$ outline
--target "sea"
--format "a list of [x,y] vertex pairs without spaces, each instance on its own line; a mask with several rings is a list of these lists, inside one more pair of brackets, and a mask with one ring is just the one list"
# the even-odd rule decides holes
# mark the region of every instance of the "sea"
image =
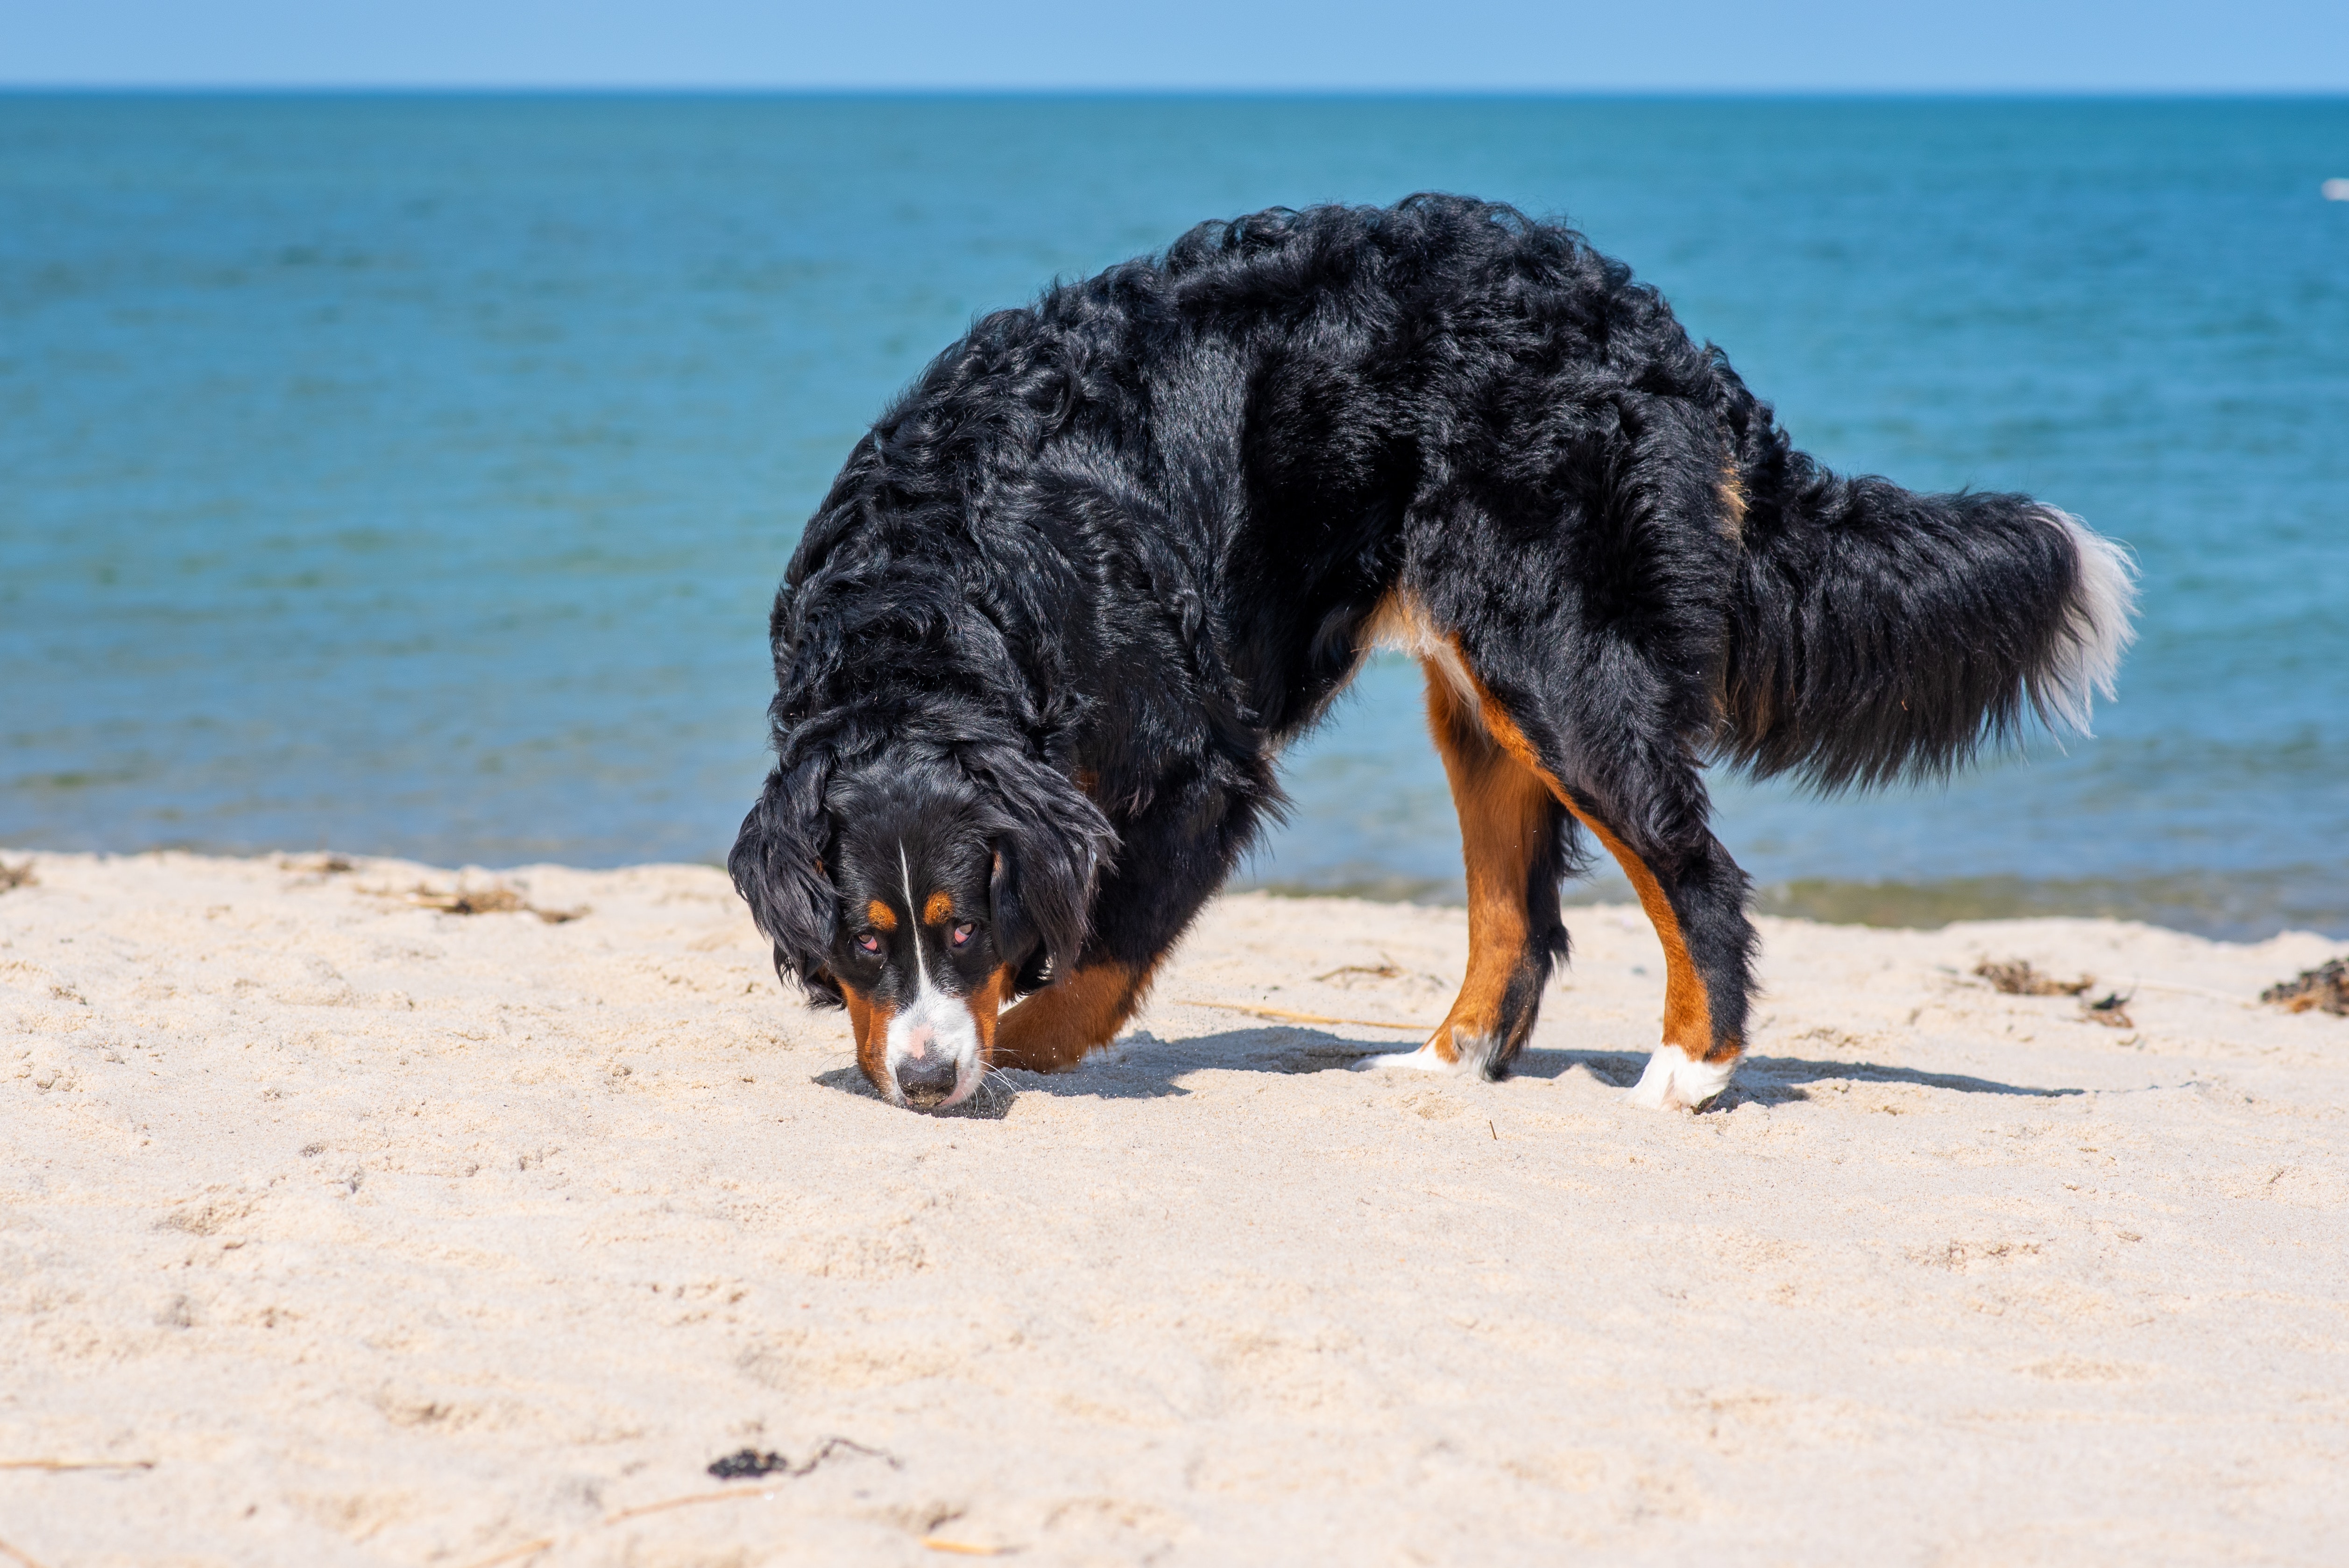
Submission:
[[[1466,191],[1569,221],[1666,294],[1692,334],[1720,344],[1803,447],[1831,466],[1922,488],[2026,490],[2127,543],[2143,569],[2142,632],[2091,739],[2041,736],[1948,783],[1839,799],[1716,777],[1717,828],[1770,911],[1899,925],[2022,913],[2111,913],[2234,938],[2299,927],[2349,936],[2349,203],[2321,193],[2349,172],[2349,99],[0,94],[0,843],[22,850],[343,851],[487,866],[720,860],[763,775],[768,603],[803,521],[867,421],[977,315],[1166,242],[1195,222],[1269,207]],[[1293,809],[1237,879],[1242,885],[1441,902],[1462,896],[1457,834],[1409,664],[1381,657],[1286,765]]]

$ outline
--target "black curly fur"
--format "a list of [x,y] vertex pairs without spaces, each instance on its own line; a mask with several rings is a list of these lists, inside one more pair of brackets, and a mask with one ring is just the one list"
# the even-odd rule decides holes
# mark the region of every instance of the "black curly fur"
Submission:
[[[1373,611],[1398,590],[1416,598],[1582,809],[1654,868],[1684,926],[1724,1039],[1743,1030],[1751,946],[1743,874],[1708,832],[1707,757],[1837,788],[1948,769],[2023,719],[2080,630],[2078,552],[2057,516],[2020,495],[1917,496],[1880,480],[1836,478],[1797,452],[1715,349],[1691,342],[1659,295],[1569,230],[1464,198],[1419,195],[1389,209],[1278,210],[1194,229],[1168,249],[985,317],[927,367],[857,445],[807,530],[773,607],[775,769],[734,850],[730,868],[785,972],[835,1000],[841,814],[861,779],[925,777],[944,815],[977,813],[1017,875],[1027,913],[1003,955],[1029,986],[1096,956],[1146,970],[1171,944],[1280,804],[1274,761],[1359,666]],[[1574,863],[1576,828],[1562,813],[1545,878]],[[1553,912],[1536,936],[1541,974],[1565,945]]]

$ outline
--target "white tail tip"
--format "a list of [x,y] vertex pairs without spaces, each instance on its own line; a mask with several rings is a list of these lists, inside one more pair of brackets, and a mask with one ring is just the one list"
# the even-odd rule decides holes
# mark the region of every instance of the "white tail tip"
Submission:
[[2133,640],[2137,569],[2126,547],[2090,530],[2074,515],[2048,506],[2043,515],[2066,531],[2075,553],[2078,574],[2065,606],[2064,640],[2033,686],[2033,695],[2047,719],[2087,735],[2095,696],[2114,698],[2116,676],[2123,654]]

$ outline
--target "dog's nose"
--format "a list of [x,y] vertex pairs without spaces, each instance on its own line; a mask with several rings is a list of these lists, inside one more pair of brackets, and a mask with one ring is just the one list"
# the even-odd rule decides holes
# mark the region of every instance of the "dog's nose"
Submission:
[[920,1057],[907,1057],[899,1063],[895,1074],[898,1085],[910,1103],[926,1109],[943,1099],[954,1090],[957,1078],[957,1068],[954,1061],[940,1055],[926,1055]]

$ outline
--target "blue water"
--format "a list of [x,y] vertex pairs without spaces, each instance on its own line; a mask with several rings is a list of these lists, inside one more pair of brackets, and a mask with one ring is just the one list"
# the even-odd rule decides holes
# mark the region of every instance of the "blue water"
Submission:
[[[2349,100],[2178,101],[11,97],[0,97],[0,844],[59,848],[332,848],[486,863],[719,858],[761,776],[765,605],[802,521],[864,421],[976,313],[1163,242],[1199,218],[1326,199],[1383,202],[1423,187],[1467,191],[1570,218],[1669,294],[1693,333],[1718,340],[1812,453],[1920,488],[2023,488],[2130,542],[2145,567],[2144,634],[2094,740],[2045,743],[1943,789],[1827,803],[1723,780],[1719,830],[1776,908],[1898,922],[2024,909],[2110,910],[2230,934],[2349,923],[2349,204],[2318,198],[2323,178],[2349,175]],[[1456,897],[1458,845],[1408,665],[1380,662],[1289,769],[1297,810],[1248,874],[1272,886]]]

